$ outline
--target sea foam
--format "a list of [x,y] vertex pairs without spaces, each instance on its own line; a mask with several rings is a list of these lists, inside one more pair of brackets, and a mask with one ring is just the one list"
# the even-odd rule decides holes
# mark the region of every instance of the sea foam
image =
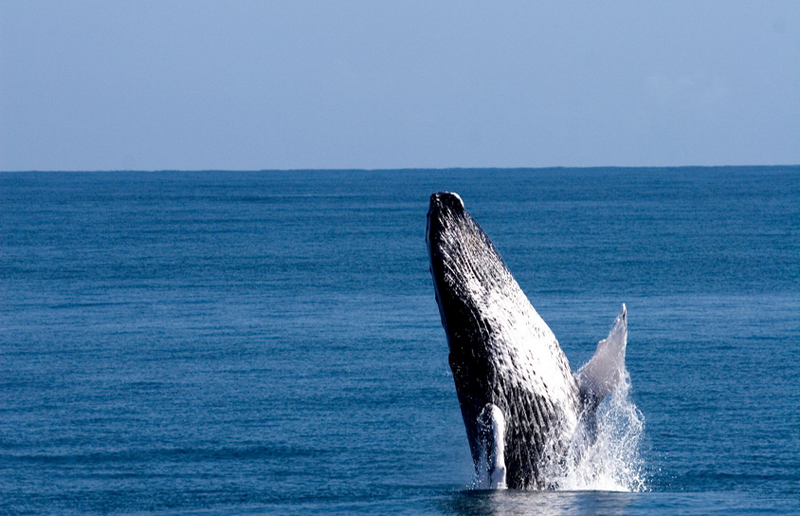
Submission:
[[597,490],[602,491],[638,492],[647,490],[647,484],[645,464],[640,452],[640,448],[644,433],[644,416],[630,397],[630,375],[624,370],[621,383],[598,407],[596,440],[592,443],[573,446],[565,465],[559,469],[560,473],[552,482],[558,490],[573,491]]

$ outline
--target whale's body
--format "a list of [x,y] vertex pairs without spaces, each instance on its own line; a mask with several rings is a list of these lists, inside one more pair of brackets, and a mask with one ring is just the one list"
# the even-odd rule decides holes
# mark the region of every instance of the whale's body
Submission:
[[575,376],[553,333],[533,307],[509,271],[492,243],[468,213],[458,194],[442,192],[431,195],[426,237],[436,298],[449,346],[449,360],[480,486],[541,489],[557,487],[557,478],[567,465],[570,448],[590,436],[594,425],[594,411],[602,398],[616,386],[624,369],[624,356],[627,335],[625,306],[608,338],[600,342],[594,358]]

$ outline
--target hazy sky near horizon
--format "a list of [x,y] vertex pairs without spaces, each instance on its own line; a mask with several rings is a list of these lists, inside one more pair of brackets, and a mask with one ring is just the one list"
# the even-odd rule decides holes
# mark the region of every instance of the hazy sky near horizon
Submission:
[[250,1],[139,1],[135,2],[4,0],[0,2],[0,170],[237,169],[723,165],[800,163],[800,1],[598,1],[594,2]]

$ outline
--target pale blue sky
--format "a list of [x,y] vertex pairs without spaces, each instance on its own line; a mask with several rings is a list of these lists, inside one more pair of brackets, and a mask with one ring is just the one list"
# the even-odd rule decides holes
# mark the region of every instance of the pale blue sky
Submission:
[[589,1],[583,2],[295,1],[0,1],[0,170],[230,169],[724,165],[800,163],[800,1]]

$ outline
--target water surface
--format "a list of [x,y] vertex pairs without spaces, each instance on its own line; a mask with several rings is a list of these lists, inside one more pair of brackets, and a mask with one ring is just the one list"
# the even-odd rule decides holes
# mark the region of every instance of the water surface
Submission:
[[[46,173],[0,174],[0,509],[12,513],[301,514],[768,514],[800,511],[800,167],[742,168],[280,172]],[[515,277],[559,339],[574,369],[588,360],[625,301],[629,311],[628,366],[632,398],[645,418],[644,457],[648,489],[643,492],[471,492],[472,467],[428,270],[424,236],[428,196],[436,190],[456,190],[502,254]]]

